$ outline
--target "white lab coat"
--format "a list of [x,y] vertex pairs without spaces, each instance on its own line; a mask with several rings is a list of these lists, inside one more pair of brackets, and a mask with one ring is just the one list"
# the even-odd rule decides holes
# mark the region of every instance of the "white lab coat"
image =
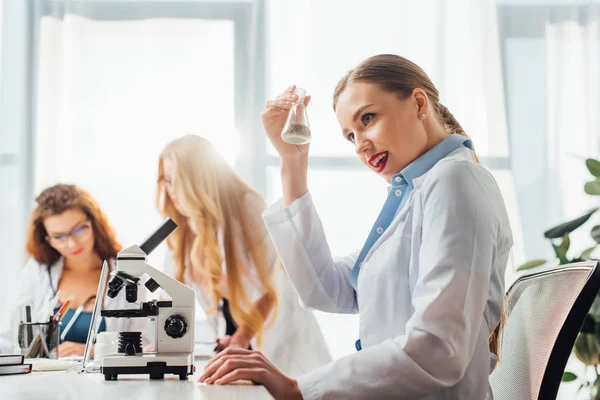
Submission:
[[[49,306],[50,301],[54,296],[53,288],[57,288],[63,269],[64,262],[62,257],[51,266],[49,277],[47,265],[41,265],[32,258],[28,260],[18,279],[16,296],[6,304],[0,318],[0,350],[5,353],[19,352],[18,348],[13,348],[17,343],[17,332],[19,313],[19,306],[30,305],[32,309],[32,320],[39,321],[44,319],[43,313]],[[107,331],[141,331],[144,343],[148,343],[148,324],[144,318],[105,318]],[[114,299],[105,295],[104,304],[104,309],[114,309],[137,308],[139,305],[128,303],[125,298],[125,289],[121,291]],[[143,301],[145,288],[141,287],[138,293],[138,301]],[[113,262],[110,263],[112,271]]]
[[[267,259],[275,283],[279,298],[277,317],[264,333],[262,345],[260,349],[273,363],[285,373],[290,376],[296,377],[325,365],[332,360],[330,353],[317,321],[312,312],[300,306],[297,296],[284,270],[280,267],[277,255],[261,218],[261,214],[264,210],[262,201],[253,195],[248,195],[245,200],[245,205],[253,219],[253,227],[255,243],[261,243],[264,251],[268,254]],[[244,283],[244,288],[249,297],[250,301],[255,302],[261,298],[263,294],[260,288],[260,281],[257,275],[255,266],[246,248],[237,258],[245,261],[244,265],[248,268],[248,279]],[[218,326],[218,318],[214,313],[208,314],[212,301],[206,288],[192,280],[187,267],[185,277],[186,284],[195,290],[198,301],[211,321],[213,326]],[[175,263],[169,253],[165,263],[164,272],[168,275],[175,277]],[[227,299],[227,286],[223,283],[219,289]],[[239,237],[243,239],[240,225],[236,223],[235,228]],[[251,345],[253,349],[259,349],[256,340],[252,338]],[[226,274],[226,265],[224,261],[222,267],[224,283]],[[224,254],[222,235],[219,236],[222,254]]]
[[349,276],[359,252],[334,260],[331,256],[322,225],[308,192],[286,209],[280,200],[263,214],[269,232],[292,283],[304,305],[310,308],[339,313],[359,313],[362,351],[335,361],[297,379],[304,399],[422,399],[435,400],[492,398],[488,377],[494,359],[489,352],[488,339],[500,319],[504,292],[504,274],[513,240],[506,211],[499,188],[489,171],[475,161],[469,148],[460,148],[444,158],[425,174],[413,181],[414,188],[404,206],[364,259],[358,279],[357,295],[350,284]]

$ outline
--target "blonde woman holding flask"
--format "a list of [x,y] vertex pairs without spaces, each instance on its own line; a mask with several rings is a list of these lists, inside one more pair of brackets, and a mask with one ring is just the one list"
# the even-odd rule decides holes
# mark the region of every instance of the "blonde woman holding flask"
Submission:
[[[266,133],[281,157],[283,198],[264,213],[263,217],[287,272],[304,305],[327,312],[359,313],[360,319],[356,353],[295,379],[282,375],[260,352],[230,348],[211,360],[200,378],[202,382],[225,384],[237,379],[248,379],[264,385],[276,399],[372,399],[379,398],[440,400],[445,399],[491,399],[488,377],[496,362],[498,329],[501,320],[504,290],[504,274],[513,240],[502,196],[490,172],[478,163],[471,141],[447,108],[440,104],[438,91],[423,70],[407,59],[394,55],[378,55],[365,60],[341,80],[334,91],[333,106],[344,138],[367,168],[389,183],[389,195],[362,249],[342,258],[332,259],[319,217],[312,202],[307,182],[308,146],[288,146],[280,137],[293,87],[268,104],[262,116]],[[349,197],[348,212],[356,212]]]

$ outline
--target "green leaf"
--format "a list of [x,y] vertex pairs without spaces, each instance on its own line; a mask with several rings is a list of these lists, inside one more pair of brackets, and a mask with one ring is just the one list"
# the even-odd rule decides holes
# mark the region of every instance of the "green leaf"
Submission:
[[595,196],[596,195],[600,195],[600,180],[596,179],[595,181],[592,181],[585,183],[584,188],[585,193]]
[[574,373],[568,372],[564,372],[562,379],[562,382],[571,382],[577,379],[578,377]]
[[589,158],[587,159],[586,160],[586,165],[591,174],[596,177],[600,177],[600,161],[599,161],[595,159]]
[[[579,258],[583,260],[589,260],[591,256],[591,253],[595,250],[597,246],[593,246],[583,251]],[[598,227],[598,233],[600,236],[600,227]],[[599,238],[600,240],[600,237]]]
[[572,220],[559,225],[546,231],[544,234],[545,237],[549,239],[554,239],[561,238],[565,235],[570,233],[585,223],[599,208],[594,208],[582,216]]
[[580,333],[577,338],[575,344],[574,348],[574,352],[577,358],[586,365],[593,366],[598,365],[598,358],[599,350],[595,336],[595,335],[584,333]]
[[561,247],[554,244],[552,244],[553,247],[555,251],[556,256],[559,260],[559,265],[567,264],[570,262],[566,256],[566,250],[565,250]]
[[568,234],[566,234],[565,236],[564,234],[563,240],[561,243],[560,247],[563,249],[564,249],[565,253],[567,252],[570,246],[570,239]]
[[527,262],[517,268],[517,271],[521,271],[526,270],[537,267],[546,263],[546,260],[538,259]]
[[592,227],[591,234],[592,238],[598,243],[600,243],[600,225],[599,225]]
[[600,293],[598,293],[589,311],[588,315],[586,319],[591,316],[591,318],[593,318],[595,322],[595,326],[596,330],[595,332],[600,345]]
[[595,399],[598,399],[598,396],[600,392],[600,379],[596,379],[596,380],[594,383],[591,393],[593,397],[591,398]]

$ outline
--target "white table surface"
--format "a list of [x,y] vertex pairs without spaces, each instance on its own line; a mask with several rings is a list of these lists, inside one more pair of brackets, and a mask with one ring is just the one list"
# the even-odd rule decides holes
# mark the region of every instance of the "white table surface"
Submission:
[[186,381],[182,382],[174,375],[166,375],[164,380],[149,380],[147,375],[119,375],[118,381],[104,381],[104,375],[97,373],[78,373],[74,371],[36,372],[22,375],[0,376],[0,400],[78,400],[82,399],[91,400],[115,400],[120,399],[131,400],[136,399],[151,400],[158,399],[181,400],[226,400],[230,399],[262,400],[273,399],[263,386],[251,385],[229,385],[219,386],[202,384],[197,381],[207,361],[201,360],[196,360],[196,373]]

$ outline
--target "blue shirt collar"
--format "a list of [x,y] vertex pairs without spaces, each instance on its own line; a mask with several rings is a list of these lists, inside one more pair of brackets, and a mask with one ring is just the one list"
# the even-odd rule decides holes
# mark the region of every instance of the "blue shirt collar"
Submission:
[[[412,189],[414,187],[413,180],[421,176],[427,172],[439,161],[455,150],[463,146],[470,148],[472,148],[472,142],[468,137],[458,134],[451,134],[441,142],[407,166],[399,173],[392,178],[392,186],[396,187],[404,183],[409,185]],[[395,179],[398,177],[402,178],[399,180]]]

